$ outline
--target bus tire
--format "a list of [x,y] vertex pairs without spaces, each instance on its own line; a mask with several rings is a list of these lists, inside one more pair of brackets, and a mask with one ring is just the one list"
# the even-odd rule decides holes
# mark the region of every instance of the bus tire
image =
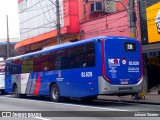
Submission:
[[6,95],[7,94],[4,89],[3,91],[2,89],[1,94],[2,95]]
[[20,96],[17,85],[15,85],[13,89],[14,91],[14,97],[16,98],[20,97]]
[[60,93],[59,88],[57,84],[53,84],[50,91],[50,96],[52,101],[55,102],[60,102]]

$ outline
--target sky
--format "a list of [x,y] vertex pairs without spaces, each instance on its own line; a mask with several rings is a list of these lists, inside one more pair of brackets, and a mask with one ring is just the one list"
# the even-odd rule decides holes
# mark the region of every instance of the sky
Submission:
[[6,19],[6,15],[8,15],[9,33],[9,36],[10,38],[14,38],[19,37],[19,22],[18,7],[18,0],[0,0],[0,38],[7,38],[7,28]]

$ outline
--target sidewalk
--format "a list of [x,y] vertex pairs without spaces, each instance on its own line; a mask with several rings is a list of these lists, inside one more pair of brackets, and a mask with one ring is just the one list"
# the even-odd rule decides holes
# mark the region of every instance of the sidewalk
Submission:
[[120,101],[125,102],[136,103],[149,104],[153,104],[160,105],[160,95],[158,95],[158,90],[156,93],[155,91],[153,92],[148,93],[145,95],[145,99],[137,99],[139,100],[132,99],[132,96],[131,95],[125,96],[119,96],[121,97],[115,96],[110,96],[102,95],[98,96],[98,99],[110,101]]

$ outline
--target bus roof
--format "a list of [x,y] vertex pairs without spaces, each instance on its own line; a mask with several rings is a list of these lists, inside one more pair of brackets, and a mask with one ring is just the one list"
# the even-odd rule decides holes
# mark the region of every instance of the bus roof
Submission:
[[45,48],[39,51],[34,52],[25,54],[24,55],[20,55],[15,57],[8,58],[6,61],[10,60],[14,60],[27,57],[34,55],[42,54],[43,53],[53,50],[53,49],[56,50],[63,48],[65,48],[69,46],[72,46],[85,43],[90,42],[97,40],[97,39],[102,40],[102,38],[113,39],[128,39],[136,41],[135,40],[137,39],[128,37],[120,36],[98,36],[96,37],[83,40],[80,40],[75,42],[71,42],[63,43],[61,44],[48,47]]

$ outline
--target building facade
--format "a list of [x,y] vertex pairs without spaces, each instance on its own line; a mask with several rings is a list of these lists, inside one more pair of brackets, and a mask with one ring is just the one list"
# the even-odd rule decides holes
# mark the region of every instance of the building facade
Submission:
[[158,87],[158,86],[160,83],[160,62],[160,1],[158,0],[144,0],[139,2],[140,4],[140,20],[141,28],[141,41],[143,45],[142,50],[143,48],[143,54],[145,71],[148,84],[148,89],[150,89],[154,87]]
[[7,54],[8,54],[10,58],[11,57],[18,55],[17,54],[14,49],[14,48],[17,42],[18,43],[19,42],[19,38],[9,38],[9,44],[8,48],[9,46],[9,51],[7,51],[7,38],[1,38],[0,41],[0,58],[6,59],[7,58]]
[[[87,2],[84,2],[84,0],[79,0],[79,18],[81,35],[81,39],[83,39],[101,35],[113,35],[128,36],[132,37],[130,30],[130,23],[128,22],[132,21],[129,19],[129,0],[122,0],[119,2],[112,1],[108,0],[93,0],[87,0]],[[139,12],[137,8],[138,6],[137,2],[136,0],[134,7],[136,8],[134,9],[136,16],[137,20],[135,20],[135,27],[136,33],[135,37],[138,39],[140,39],[140,34],[139,27],[140,25],[138,20],[139,16]]]
[[[15,49],[18,54],[22,54],[42,49],[45,47],[57,44],[57,26],[56,11],[57,7],[56,4],[56,0],[18,0],[19,15],[20,21],[20,37],[21,41],[17,45],[16,43]],[[59,0],[59,7],[60,23],[61,43],[74,39],[78,39],[79,37],[78,9],[78,0]]]
[[[120,2],[115,2],[108,0],[59,0],[60,17],[61,39],[61,43],[76,39],[84,39],[101,35],[112,35],[131,36],[129,21],[128,0],[123,0]],[[57,27],[56,22],[57,24],[56,13],[56,0],[18,0],[19,15],[20,21],[20,36],[21,42],[15,45],[15,49],[18,54],[22,54],[42,49],[45,47],[57,44]],[[140,37],[139,30],[139,22],[137,22],[135,26],[136,30],[136,36],[139,40]],[[137,15],[139,10],[135,10]],[[134,8],[137,9],[137,3]],[[137,16],[138,19],[138,14]]]

